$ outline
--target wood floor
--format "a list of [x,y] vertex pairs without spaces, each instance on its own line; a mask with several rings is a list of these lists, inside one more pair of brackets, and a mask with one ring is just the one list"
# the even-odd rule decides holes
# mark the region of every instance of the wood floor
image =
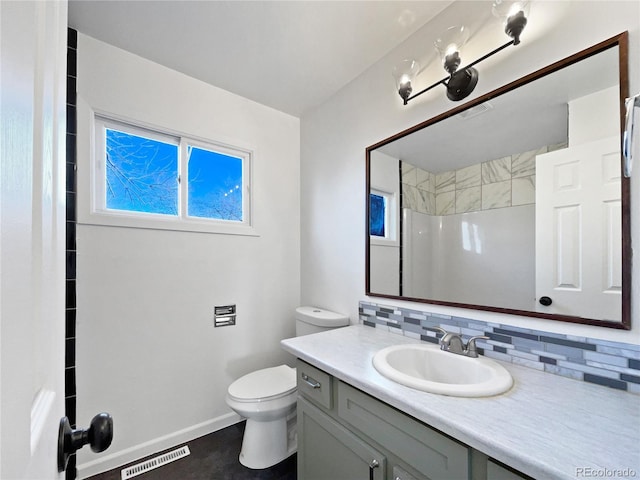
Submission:
[[[296,454],[270,468],[262,470],[252,470],[241,465],[238,460],[244,430],[245,422],[234,425],[187,443],[191,453],[190,455],[158,468],[135,477],[134,480],[296,480]],[[90,480],[121,480],[121,469],[141,462],[148,459],[144,458],[105,473],[89,477]],[[148,458],[152,458],[166,452],[162,451]],[[171,451],[182,446],[182,444],[168,450]]]

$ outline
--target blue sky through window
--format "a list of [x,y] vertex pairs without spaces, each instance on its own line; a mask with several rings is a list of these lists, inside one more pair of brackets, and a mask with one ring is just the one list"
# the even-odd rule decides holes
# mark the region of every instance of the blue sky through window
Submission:
[[188,216],[239,221],[243,221],[243,180],[243,159],[192,146],[189,146],[188,177]]
[[106,128],[106,205],[107,209],[174,215],[178,214],[178,146],[116,130]]
[[385,231],[386,201],[385,197],[371,193],[370,196],[370,217],[369,221],[370,227],[370,235],[376,236],[385,237]]

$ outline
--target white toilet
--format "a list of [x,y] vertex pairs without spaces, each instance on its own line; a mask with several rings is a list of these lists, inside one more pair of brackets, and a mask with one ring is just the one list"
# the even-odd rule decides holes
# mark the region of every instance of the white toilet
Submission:
[[[247,420],[239,460],[242,465],[254,469],[267,468],[280,462],[296,452],[297,446],[296,423],[296,369],[283,365],[255,371],[245,375],[234,382],[229,386],[226,398],[227,405]],[[349,325],[349,317],[315,307],[304,306],[296,308],[296,336],[311,334]]]

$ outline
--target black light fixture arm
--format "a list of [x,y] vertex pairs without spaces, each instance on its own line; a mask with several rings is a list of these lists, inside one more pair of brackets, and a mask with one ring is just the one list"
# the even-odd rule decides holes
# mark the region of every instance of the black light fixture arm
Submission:
[[[512,45],[517,45],[515,39],[514,39],[497,48],[462,68],[459,68],[455,71],[464,71],[471,68],[479,63],[501,51],[506,48]],[[411,100],[417,97],[441,84],[447,87],[447,83],[450,79],[454,75],[452,74],[435,83],[424,89],[404,99],[403,104],[406,105]]]
[[408,101],[413,99],[426,92],[441,84],[442,84],[446,86],[446,81],[451,77],[445,77],[445,78],[420,91],[409,97],[403,100],[403,105],[407,105]]
[[462,68],[465,69],[470,68],[490,57],[501,51],[506,48],[512,45],[515,45],[515,40],[512,40],[508,42],[492,51],[464,67]]

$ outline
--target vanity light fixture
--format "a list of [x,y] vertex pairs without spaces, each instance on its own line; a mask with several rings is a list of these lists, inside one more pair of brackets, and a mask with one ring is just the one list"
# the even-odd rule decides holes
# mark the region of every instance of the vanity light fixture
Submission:
[[447,97],[453,101],[459,101],[471,94],[478,82],[478,71],[473,67],[479,63],[506,48],[520,43],[520,36],[526,25],[530,7],[530,0],[517,1],[501,0],[494,0],[492,10],[494,15],[503,21],[505,32],[512,40],[465,66],[460,69],[461,59],[460,51],[470,36],[467,28],[463,26],[450,27],[435,41],[434,45],[442,60],[444,69],[449,75],[436,83],[412,95],[413,89],[412,84],[420,69],[416,61],[411,59],[406,59],[394,68],[393,75],[396,80],[397,90],[405,105],[411,100],[439,85],[444,85],[447,90]]

